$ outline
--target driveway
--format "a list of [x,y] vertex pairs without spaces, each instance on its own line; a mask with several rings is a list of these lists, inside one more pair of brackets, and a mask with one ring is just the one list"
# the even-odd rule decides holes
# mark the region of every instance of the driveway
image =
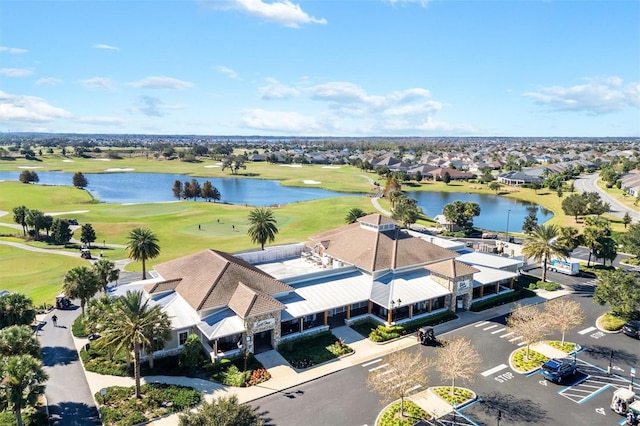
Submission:
[[[72,310],[54,310],[43,319],[44,324],[37,333],[41,345],[45,370],[49,376],[45,393],[47,401],[51,425],[60,426],[71,426],[102,425],[101,419],[86,378],[84,370],[75,347],[71,333],[71,327],[74,320],[80,313],[80,308]],[[57,327],[53,325],[50,317],[54,314],[58,316]]]

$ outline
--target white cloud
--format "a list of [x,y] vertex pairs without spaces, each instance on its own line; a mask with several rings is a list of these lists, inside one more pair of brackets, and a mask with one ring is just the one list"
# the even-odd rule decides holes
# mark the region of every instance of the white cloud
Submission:
[[0,46],[0,52],[4,52],[12,54],[21,54],[29,52],[27,51],[29,50],[19,48],[15,48],[4,46]]
[[87,79],[81,80],[79,81],[84,87],[92,89],[99,89],[110,90],[108,91],[114,90],[114,85],[111,79],[102,77],[95,77]]
[[271,2],[265,2],[261,0],[214,0],[211,4],[215,7],[221,9],[231,9],[240,10],[250,15],[259,17],[264,20],[278,23],[288,27],[297,28],[302,24],[327,24],[326,19],[319,19],[311,16],[304,12],[300,6],[288,0],[283,0]]
[[[445,108],[446,104],[432,99],[429,90],[422,88],[411,88],[384,94],[370,94],[357,84],[345,81],[329,82],[300,89],[291,88],[270,77],[268,85],[259,89],[264,99],[275,98],[281,91],[296,90],[298,96],[306,95],[312,100],[328,103],[328,110],[312,116],[302,114],[298,112],[268,111],[260,109],[248,110],[243,117],[243,123],[251,128],[283,133],[314,134],[330,134],[336,130],[340,130],[342,134],[382,135],[428,133],[477,134],[479,130],[464,124],[454,124],[436,120],[436,116]],[[279,99],[286,97],[282,95]]]
[[230,78],[238,80],[242,80],[241,79],[235,71],[227,67],[223,66],[217,66],[215,69],[219,72],[226,75]]
[[259,88],[259,92],[262,94],[262,98],[266,100],[279,99],[283,99],[295,97],[299,95],[300,91],[293,87],[287,86],[275,79],[270,77],[265,79],[268,84]]
[[182,109],[185,107],[181,105],[169,105],[165,103],[160,99],[156,97],[146,96],[140,96],[138,105],[133,106],[128,108],[128,110],[134,113],[141,114],[152,117],[160,117],[166,115],[165,112],[167,110],[173,110]]
[[135,88],[156,89],[168,89],[179,90],[194,86],[193,83],[169,77],[163,76],[150,76],[136,82],[127,83],[128,85]]
[[365,102],[367,97],[366,92],[356,84],[348,82],[330,82],[327,83],[308,88],[307,90],[311,95],[312,99],[332,101],[342,103],[354,103]]
[[73,114],[61,108],[55,107],[49,104],[43,99],[37,97],[16,95],[9,94],[5,92],[0,91],[0,120],[5,121],[45,122],[60,118],[72,118]]
[[121,125],[125,122],[120,118],[115,117],[99,116],[89,116],[85,117],[79,117],[73,120],[80,123],[89,124],[103,125],[110,126]]
[[536,92],[524,92],[523,96],[529,98],[535,103],[557,111],[578,111],[593,115],[603,114],[621,110],[627,107],[640,107],[640,83],[636,82],[630,83],[625,86],[622,79],[617,77],[588,79],[586,84],[569,87],[555,86],[541,88]]
[[410,4],[419,4],[424,7],[426,7],[429,2],[429,0],[383,0],[383,2],[393,4],[391,5]]
[[244,126],[254,129],[266,131],[281,132],[303,135],[318,133],[325,129],[325,126],[320,124],[315,116],[304,115],[296,112],[276,111],[271,111],[260,109],[250,109],[244,111],[241,121]]
[[57,78],[53,78],[52,77],[48,78],[43,78],[39,79],[34,83],[37,85],[56,85],[62,82],[62,80]]
[[93,48],[107,50],[113,50],[118,51],[121,49],[118,47],[113,46],[106,44],[96,44],[92,46]]
[[15,68],[4,68],[0,69],[0,74],[3,75],[10,77],[24,77],[33,74],[33,71],[27,69]]

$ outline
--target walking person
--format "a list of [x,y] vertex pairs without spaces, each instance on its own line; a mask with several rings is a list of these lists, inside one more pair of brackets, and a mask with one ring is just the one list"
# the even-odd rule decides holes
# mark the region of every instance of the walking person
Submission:
[[54,314],[51,319],[52,319],[52,324],[53,322],[54,327],[57,327],[57,323],[58,317]]

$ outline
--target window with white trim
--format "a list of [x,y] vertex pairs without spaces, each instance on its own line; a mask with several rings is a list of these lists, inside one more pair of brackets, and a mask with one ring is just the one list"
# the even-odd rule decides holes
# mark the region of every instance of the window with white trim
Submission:
[[182,331],[184,332],[179,332],[178,336],[179,338],[179,346],[183,346],[185,344],[188,337],[188,332],[186,331]]

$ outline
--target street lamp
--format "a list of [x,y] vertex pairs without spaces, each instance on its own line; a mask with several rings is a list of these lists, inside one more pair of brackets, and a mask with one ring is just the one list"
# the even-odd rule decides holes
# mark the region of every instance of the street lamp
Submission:
[[502,417],[502,414],[500,409],[498,410],[497,419],[497,426],[500,426],[500,421]]
[[505,241],[508,242],[509,242],[508,233],[509,229],[509,225],[510,211],[512,210],[508,209],[507,214],[506,230],[506,234]]
[[611,374],[612,364],[612,360],[614,353],[613,349],[612,351],[611,349],[609,359],[609,363],[607,373],[610,374]]
[[455,425],[457,424],[456,420],[456,416],[457,410],[456,412],[457,404],[455,401],[452,403],[453,409],[453,425]]
[[577,354],[579,347],[577,344],[574,344],[574,364],[577,360]]

